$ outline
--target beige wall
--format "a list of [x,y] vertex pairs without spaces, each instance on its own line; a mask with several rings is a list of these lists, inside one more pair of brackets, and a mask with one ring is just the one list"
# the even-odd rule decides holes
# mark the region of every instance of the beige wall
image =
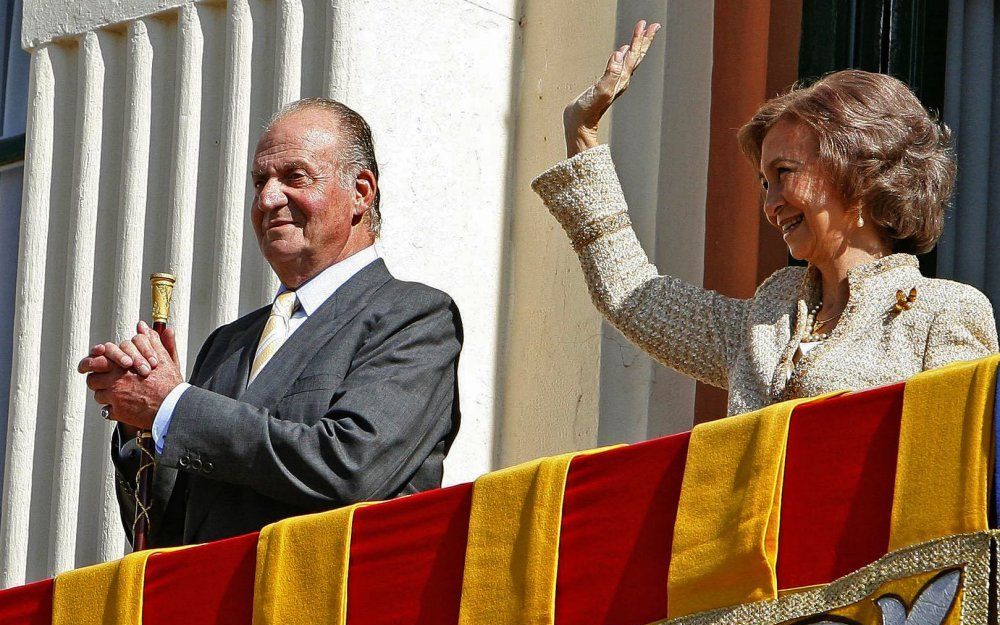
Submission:
[[537,457],[618,442],[631,442],[690,428],[693,413],[694,382],[655,363],[603,321],[591,303],[578,262],[562,230],[527,185],[533,177],[565,156],[561,125],[562,107],[602,72],[612,49],[627,41],[636,19],[645,18],[665,25],[627,94],[612,107],[612,120],[602,129],[609,140],[639,239],[660,270],[701,285],[703,272],[704,216],[711,83],[713,16],[712,3],[686,0],[622,0],[618,2],[528,1],[525,9],[522,74],[514,149],[513,203],[508,279],[500,388],[502,421],[498,423],[497,467]]
[[522,68],[514,144],[511,229],[507,251],[508,275],[503,305],[506,324],[503,336],[499,387],[502,419],[497,423],[498,444],[495,448],[497,466],[505,466],[544,455],[595,446],[598,430],[600,319],[584,287],[579,264],[562,231],[529,187],[531,178],[566,156],[560,118],[564,106],[602,71],[615,41],[616,3],[581,0],[527,0],[523,16]]

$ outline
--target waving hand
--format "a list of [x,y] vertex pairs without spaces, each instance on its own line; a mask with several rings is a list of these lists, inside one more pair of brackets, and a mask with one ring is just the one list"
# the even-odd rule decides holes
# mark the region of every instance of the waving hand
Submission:
[[619,48],[611,55],[604,74],[567,106],[564,112],[564,126],[567,144],[567,155],[571,156],[598,144],[597,131],[600,120],[610,106],[628,87],[633,74],[645,56],[660,26],[657,22],[649,25],[642,19],[635,26],[630,43]]

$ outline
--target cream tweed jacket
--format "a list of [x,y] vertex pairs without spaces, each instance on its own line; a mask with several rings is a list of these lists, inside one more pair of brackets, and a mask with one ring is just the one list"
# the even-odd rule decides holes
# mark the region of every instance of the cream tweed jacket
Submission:
[[[812,267],[788,267],[778,270],[761,285],[751,299],[733,299],[657,272],[641,247],[630,224],[627,209],[608,146],[601,145],[561,162],[537,177],[531,185],[565,229],[579,258],[595,305],[617,329],[661,363],[697,379],[729,390],[728,414],[748,412],[778,401],[844,389],[857,390],[899,381],[919,372],[959,360],[975,359],[997,352],[997,332],[989,300],[972,286],[921,276],[915,256],[894,254],[849,270],[850,299],[830,338],[793,361],[799,343],[808,332],[805,321],[809,306],[820,299],[819,271]],[[896,310],[897,289],[907,294],[916,287],[917,297],[908,310]]]

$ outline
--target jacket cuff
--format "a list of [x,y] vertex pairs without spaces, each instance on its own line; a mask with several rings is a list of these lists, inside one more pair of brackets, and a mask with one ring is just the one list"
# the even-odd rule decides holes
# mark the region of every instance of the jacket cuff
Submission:
[[630,227],[627,208],[608,145],[600,145],[580,153],[555,165],[535,178],[531,184],[533,189],[540,197],[568,234],[574,247],[578,251],[600,238]]

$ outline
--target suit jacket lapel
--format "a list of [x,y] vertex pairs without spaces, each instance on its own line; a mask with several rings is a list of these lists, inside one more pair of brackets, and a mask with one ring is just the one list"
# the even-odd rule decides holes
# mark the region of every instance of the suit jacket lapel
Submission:
[[245,390],[251,364],[261,333],[269,315],[269,308],[263,308],[256,312],[257,317],[250,322],[242,331],[233,335],[229,341],[232,350],[224,355],[218,364],[214,365],[210,371],[203,373],[197,371],[190,382],[195,385],[232,398],[238,398]]
[[265,325],[270,314],[269,312],[246,329],[244,336],[239,339],[240,346],[238,362],[230,368],[232,379],[226,379],[227,388],[221,393],[240,400],[247,389],[247,382],[254,357]]
[[320,348],[337,334],[341,329],[361,312],[368,303],[372,294],[392,279],[382,260],[378,259],[360,271],[344,284],[313,313],[279,349],[261,371],[240,399],[257,406],[271,407],[282,397],[293,382],[300,377],[305,367]]
[[[298,377],[316,352],[364,309],[373,294],[393,278],[380,258],[361,270],[345,283],[313,313],[279,349],[261,371],[250,386],[246,385],[253,356],[268,315],[264,313],[241,334],[231,340],[240,347],[228,354],[203,387],[253,405],[271,409]],[[191,542],[196,530],[202,523],[224,483],[191,474],[189,497],[185,518],[185,542]]]

